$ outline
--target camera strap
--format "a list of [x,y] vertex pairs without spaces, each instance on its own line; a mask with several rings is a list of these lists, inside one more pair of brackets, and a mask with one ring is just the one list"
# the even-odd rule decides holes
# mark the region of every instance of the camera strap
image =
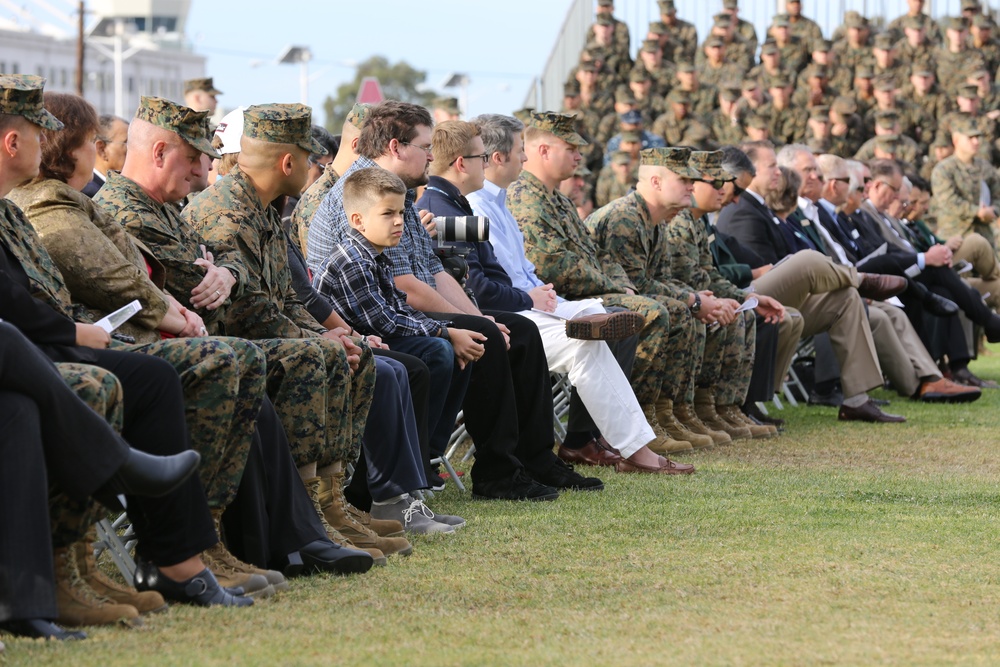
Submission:
[[429,185],[425,187],[425,191],[428,190],[436,192],[441,194],[459,208],[466,212],[465,215],[474,215],[472,208],[468,201],[464,196],[457,200],[453,195],[435,186]]

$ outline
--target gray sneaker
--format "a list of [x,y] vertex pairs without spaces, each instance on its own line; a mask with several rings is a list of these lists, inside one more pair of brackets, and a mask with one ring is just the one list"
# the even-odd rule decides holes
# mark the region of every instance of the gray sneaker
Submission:
[[455,533],[455,529],[451,526],[434,520],[434,513],[427,508],[422,501],[414,499],[407,495],[394,503],[386,505],[373,504],[370,513],[373,518],[401,521],[407,533],[422,534]]
[[[457,530],[465,526],[466,522],[464,518],[456,515],[450,515],[434,512],[425,506],[425,509],[433,514],[433,520],[450,526]],[[418,500],[408,495],[411,501]]]

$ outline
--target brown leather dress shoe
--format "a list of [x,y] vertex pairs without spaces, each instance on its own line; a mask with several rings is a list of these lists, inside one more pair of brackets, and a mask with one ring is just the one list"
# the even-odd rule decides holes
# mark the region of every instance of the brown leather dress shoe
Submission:
[[906,418],[899,415],[895,415],[883,412],[870,398],[866,403],[858,407],[850,407],[842,405],[839,412],[838,419],[842,421],[859,421],[885,423],[894,423],[905,422]]
[[565,462],[573,464],[614,467],[622,458],[614,448],[601,442],[602,438],[591,440],[581,448],[577,449],[568,448],[560,444],[557,454],[559,458]]
[[617,472],[622,473],[637,473],[660,474],[672,475],[685,474],[693,474],[695,470],[694,466],[689,464],[683,464],[667,459],[665,465],[658,467],[645,465],[633,462],[623,457],[618,463],[616,467]]
[[621,311],[612,313],[602,313],[582,316],[566,321],[566,337],[583,340],[595,340],[614,341],[630,337],[640,332],[645,325],[645,319],[641,314],[630,311]]
[[856,289],[861,297],[876,300],[883,300],[901,293],[907,289],[907,279],[903,277],[885,274],[859,273],[860,283]]
[[920,400],[926,402],[951,402],[955,403],[975,401],[981,397],[981,390],[972,386],[964,386],[943,378],[932,381],[926,381],[920,384],[916,397]]

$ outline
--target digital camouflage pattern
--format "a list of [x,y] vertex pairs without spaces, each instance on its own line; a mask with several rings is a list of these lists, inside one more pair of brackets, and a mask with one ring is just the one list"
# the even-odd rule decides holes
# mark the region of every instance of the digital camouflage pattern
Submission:
[[188,143],[201,152],[213,158],[219,158],[220,154],[211,145],[208,129],[208,123],[209,111],[196,111],[190,108],[162,98],[143,96],[135,115],[136,119],[148,122],[156,126],[177,134]]
[[573,115],[553,112],[544,112],[540,113],[532,112],[525,126],[550,133],[558,138],[577,146],[584,146],[588,143],[576,130],[575,126],[576,120]]
[[43,90],[45,79],[39,76],[20,74],[0,75],[0,114],[18,115],[45,129],[56,131],[63,129],[63,123],[43,108]]
[[954,155],[943,160],[935,166],[931,174],[932,192],[930,213],[937,221],[937,236],[943,239],[975,233],[982,235],[996,247],[993,224],[979,218],[981,188],[984,183],[990,192],[992,205],[995,211],[1000,203],[1000,178],[991,164],[979,157],[974,157],[970,163],[964,163]]
[[254,105],[247,108],[243,115],[243,136],[271,143],[296,145],[313,155],[324,155],[328,153],[327,149],[311,136],[311,108],[302,104],[274,104]]
[[327,165],[323,173],[301,196],[292,213],[290,235],[294,239],[298,239],[304,257],[307,257],[307,245],[309,228],[316,211],[328,192],[332,189],[339,177],[332,164]]
[[222,91],[215,89],[212,76],[205,78],[199,78],[189,79],[184,81],[184,93],[195,91],[204,91],[215,95],[219,95],[223,94]]

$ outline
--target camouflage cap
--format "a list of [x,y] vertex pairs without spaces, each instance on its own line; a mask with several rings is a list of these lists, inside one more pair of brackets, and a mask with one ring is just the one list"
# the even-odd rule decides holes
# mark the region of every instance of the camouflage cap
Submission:
[[581,94],[580,83],[575,79],[571,79],[564,84],[563,89],[563,97],[576,97]]
[[689,61],[683,61],[676,64],[676,69],[674,70],[678,73],[691,73],[696,71],[695,65]]
[[895,152],[899,147],[900,139],[898,134],[885,134],[883,135],[879,135],[874,138],[875,144],[880,149],[890,152]]
[[993,23],[989,17],[985,15],[980,13],[973,17],[971,24],[975,27],[981,29],[990,29],[993,27]]
[[602,13],[597,15],[595,19],[595,24],[605,26],[615,26],[615,21],[613,17],[607,14]]
[[632,83],[651,82],[651,78],[648,72],[642,67],[633,67],[629,76],[629,82]]
[[370,114],[371,109],[373,105],[366,103],[356,103],[347,115],[346,122],[353,126],[358,130],[362,129]]
[[806,68],[806,78],[829,78],[829,72],[826,66],[817,63],[813,63]]
[[879,110],[875,112],[874,117],[876,126],[885,129],[892,129],[896,127],[899,121],[899,115],[897,111],[892,109],[887,110]]
[[522,122],[522,123],[527,124],[530,119],[532,114],[536,110],[532,107],[524,107],[524,108],[517,110],[513,112],[513,116]]
[[64,124],[43,108],[43,91],[45,79],[40,76],[12,74],[10,75],[0,75],[0,113],[20,116],[35,124],[47,130],[56,131],[63,130]]
[[901,20],[901,24],[904,29],[919,30],[924,29],[924,21],[918,16],[905,15]]
[[270,104],[249,106],[244,113],[244,136],[270,143],[287,144],[294,144],[314,155],[328,154],[326,148],[311,136],[311,108],[299,103],[292,104]]
[[829,122],[830,118],[829,117],[830,107],[825,105],[820,105],[810,108],[810,119]]
[[826,53],[832,51],[832,41],[822,38],[818,39],[814,39],[811,44],[811,48],[812,52],[819,52]]
[[738,9],[738,0],[723,0],[722,4],[725,9],[730,10],[734,9]]
[[184,93],[186,94],[193,91],[203,91],[215,95],[220,95],[224,93],[214,87],[213,78],[211,77],[206,78],[197,78],[186,80],[184,82]]
[[792,84],[790,78],[788,78],[786,74],[782,73],[773,77],[772,77],[769,83],[769,89],[782,88],[789,88]]
[[791,24],[789,18],[787,14],[776,14],[772,20],[772,27],[780,27],[789,28]]
[[433,108],[445,110],[450,113],[460,113],[458,98],[452,97],[437,97],[433,102]]
[[963,17],[960,16],[956,17],[947,17],[941,21],[946,30],[963,31],[967,29],[967,20]]
[[658,0],[657,5],[658,3],[659,9],[661,14],[672,14],[676,13],[676,9],[675,5],[674,0]]
[[600,7],[608,7],[613,6],[614,2],[614,0],[598,0],[596,4]]
[[956,97],[964,97],[970,99],[974,99],[979,97],[978,85],[969,83],[960,84],[956,89]]
[[642,133],[638,130],[632,129],[634,130],[625,130],[620,133],[621,141],[623,143],[641,143],[642,139]]
[[955,119],[950,130],[954,133],[959,133],[969,137],[982,136],[983,132],[976,118],[969,115],[964,115]]
[[608,54],[608,49],[595,43],[593,43],[586,46],[581,53],[581,57],[585,57],[594,61],[606,61]]
[[626,86],[620,86],[615,92],[615,104],[625,104],[632,105],[636,104],[636,99],[630,88]]
[[884,75],[879,77],[875,82],[875,90],[882,91],[894,91],[898,88],[896,82],[891,75]]
[[733,22],[731,13],[721,12],[713,15],[713,27],[728,28],[732,26]]
[[832,111],[845,116],[855,114],[858,109],[856,100],[854,98],[847,96],[838,96],[833,102],[831,106]]
[[574,170],[573,175],[575,177],[586,178],[592,175],[593,172],[590,170],[581,162],[578,167]]
[[578,66],[578,71],[583,72],[594,73],[598,72],[598,67],[591,61],[583,61]]
[[655,21],[650,23],[649,27],[648,32],[657,35],[664,35],[669,34],[669,30],[665,24],[661,21]]
[[660,50],[661,48],[658,40],[652,39],[643,40],[641,50],[642,52],[653,53]]
[[716,36],[712,36],[706,39],[704,44],[705,48],[721,48],[725,47],[725,41],[720,37]]
[[874,71],[871,66],[866,65],[862,65],[857,67],[855,73],[855,78],[866,79],[873,79],[875,76]]
[[148,122],[156,126],[177,134],[192,146],[203,153],[213,158],[217,158],[221,155],[211,146],[208,130],[208,111],[197,111],[162,98],[143,96],[135,115],[136,119]]
[[758,88],[758,84],[757,80],[751,78],[747,78],[742,81],[740,86],[741,90],[746,91],[750,91],[754,90]]
[[736,102],[740,97],[740,88],[728,85],[720,87],[719,94],[721,99],[728,102]]
[[963,11],[973,9],[978,10],[981,6],[979,0],[961,0],[960,6]]
[[769,40],[765,41],[761,48],[761,54],[764,55],[776,54],[780,52],[780,50],[775,42]]
[[845,13],[844,20],[845,25],[849,28],[863,28],[867,26],[867,19],[859,12],[852,10]]
[[666,99],[668,103],[683,104],[691,104],[691,99],[690,94],[686,91],[681,90],[677,88],[673,88],[667,96]]
[[532,112],[525,126],[552,134],[558,138],[572,145],[579,146],[584,146],[589,143],[577,133],[575,118],[569,115],[555,112]]
[[923,61],[914,64],[911,76],[926,77],[935,76],[934,71]]
[[726,182],[735,180],[735,176],[724,170],[722,166],[724,153],[720,150],[714,151],[691,151],[687,166],[700,174],[702,179],[707,180],[725,181]]
[[632,159],[630,152],[618,150],[611,155],[611,164],[626,165],[630,163]]
[[949,135],[943,132],[937,134],[931,144],[931,147],[952,147],[953,145],[952,141]]
[[894,48],[894,41],[893,36],[887,33],[881,33],[875,37],[873,41],[873,48],[881,50],[890,50]]
[[692,179],[701,179],[701,174],[689,165],[691,153],[690,148],[671,147],[649,148],[640,152],[640,166],[656,166],[665,167],[679,176]]
[[745,126],[749,128],[760,129],[769,129],[769,119],[765,116],[761,114],[750,114],[745,121]]

